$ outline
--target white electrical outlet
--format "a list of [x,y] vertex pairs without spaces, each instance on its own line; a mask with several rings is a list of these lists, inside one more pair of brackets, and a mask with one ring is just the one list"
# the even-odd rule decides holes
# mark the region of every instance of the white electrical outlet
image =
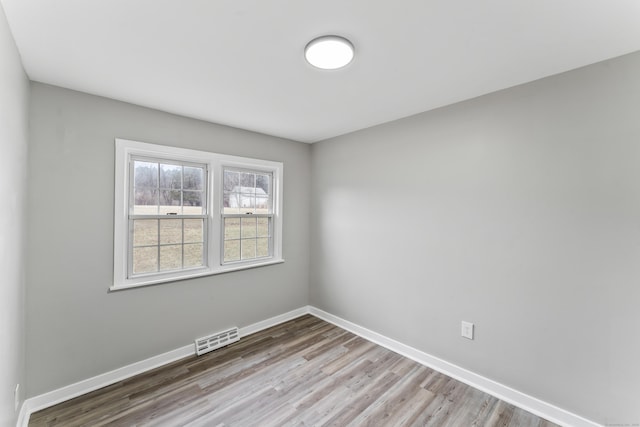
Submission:
[[14,399],[15,411],[17,411],[19,407],[20,401],[20,384],[17,384],[15,390],[14,395]]
[[472,340],[474,339],[474,324],[469,322],[462,321],[461,326],[461,336]]

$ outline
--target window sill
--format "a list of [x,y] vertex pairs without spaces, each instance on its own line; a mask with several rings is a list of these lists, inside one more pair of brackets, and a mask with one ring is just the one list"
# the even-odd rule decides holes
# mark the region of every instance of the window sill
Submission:
[[236,265],[224,267],[216,270],[206,270],[183,275],[179,277],[173,277],[156,279],[152,278],[134,283],[128,283],[111,286],[108,290],[110,292],[118,291],[161,284],[165,283],[174,282],[195,278],[221,274],[266,266],[284,263],[285,259],[278,259],[258,263],[254,263],[247,265]]

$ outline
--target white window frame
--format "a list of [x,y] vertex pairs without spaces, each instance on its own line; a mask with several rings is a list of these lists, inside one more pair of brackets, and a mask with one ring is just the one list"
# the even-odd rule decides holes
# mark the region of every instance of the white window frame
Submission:
[[[155,163],[162,162],[183,166],[202,167],[205,173],[205,181],[203,184],[203,199],[202,212],[199,214],[172,214],[171,216],[163,215],[159,212],[152,214],[133,214],[128,208],[128,244],[127,249],[128,253],[127,262],[128,260],[127,273],[128,277],[154,277],[161,272],[144,273],[140,273],[134,276],[133,269],[133,256],[134,246],[132,237],[133,233],[132,227],[135,220],[169,220],[198,219],[203,222],[203,247],[202,258],[203,266],[182,268],[178,270],[179,272],[201,270],[208,265],[207,248],[208,234],[207,230],[208,224],[207,218],[208,218],[207,212],[209,205],[207,202],[209,195],[208,164],[190,162],[186,162],[182,160],[133,155],[129,155],[128,166],[128,176],[131,177],[134,172],[134,162],[139,161]],[[129,209],[134,198],[134,194],[130,191],[134,186],[129,179],[128,188],[129,192],[128,196]],[[155,246],[160,250],[160,242],[158,241]],[[184,251],[184,241],[182,244]]]
[[[271,181],[270,186],[272,190],[269,195],[269,205],[271,208],[272,212],[265,214],[251,214],[252,217],[266,218],[270,218],[270,233],[273,237],[273,226],[275,215],[273,212],[275,210],[274,205],[276,200],[273,195],[273,176],[271,169],[261,168],[254,168],[240,167],[226,162],[222,168],[222,174],[223,176],[225,171],[257,173],[265,172],[271,176]],[[243,218],[247,218],[247,214],[236,213],[234,214],[228,214],[221,211],[220,227],[221,225],[221,236],[223,236],[221,240],[221,251],[224,252],[224,245],[225,241],[224,237],[224,221],[228,218],[238,218],[241,223]],[[274,251],[273,245],[275,240],[272,237],[269,241],[269,251],[270,255],[266,257],[255,258],[256,261],[263,260],[271,258]],[[225,261],[223,256],[221,261],[223,265],[231,265],[251,261],[249,260],[239,260]]]
[[[114,218],[114,273],[113,284],[109,290],[118,290],[169,282],[275,264],[284,262],[282,251],[283,163],[257,159],[226,155],[203,151],[152,144],[117,138],[115,142],[115,183]],[[129,258],[129,208],[130,170],[129,166],[132,156],[201,164],[205,164],[208,170],[205,243],[206,265],[200,268],[146,274],[142,276],[130,277],[128,272]],[[223,202],[223,168],[233,168],[267,172],[272,174],[273,222],[272,242],[273,248],[271,257],[227,263],[223,263],[223,238],[222,234]]]

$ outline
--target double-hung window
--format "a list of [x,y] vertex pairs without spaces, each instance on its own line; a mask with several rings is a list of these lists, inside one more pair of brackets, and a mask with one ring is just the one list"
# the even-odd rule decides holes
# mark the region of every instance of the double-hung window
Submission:
[[272,191],[272,173],[230,168],[225,168],[223,173],[224,203],[222,218],[224,241],[223,253],[224,251],[223,263],[231,263],[270,257],[272,253],[273,204]]
[[237,270],[282,262],[282,163],[116,139],[116,168],[114,242],[114,281],[112,290],[141,286]]
[[200,268],[206,265],[207,213],[207,165],[155,158],[132,156],[129,162],[129,176],[133,178],[129,182],[128,245],[129,258],[127,273],[128,277],[140,277],[162,272]]

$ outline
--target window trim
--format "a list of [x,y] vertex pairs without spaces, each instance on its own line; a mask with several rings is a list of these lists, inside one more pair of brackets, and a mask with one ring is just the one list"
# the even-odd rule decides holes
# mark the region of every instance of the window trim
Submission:
[[[113,282],[110,291],[120,290],[242,270],[285,262],[282,257],[283,163],[279,162],[227,155],[116,138],[115,143],[115,181],[114,218],[114,271]],[[207,186],[206,227],[207,231],[205,252],[207,263],[205,267],[159,273],[152,273],[132,278],[128,278],[129,237],[129,188],[130,182],[129,163],[132,156],[149,157],[169,160],[202,164],[206,164],[208,169]],[[268,172],[273,175],[273,239],[273,251],[271,257],[223,264],[222,235],[223,172],[224,168],[237,168]]]

